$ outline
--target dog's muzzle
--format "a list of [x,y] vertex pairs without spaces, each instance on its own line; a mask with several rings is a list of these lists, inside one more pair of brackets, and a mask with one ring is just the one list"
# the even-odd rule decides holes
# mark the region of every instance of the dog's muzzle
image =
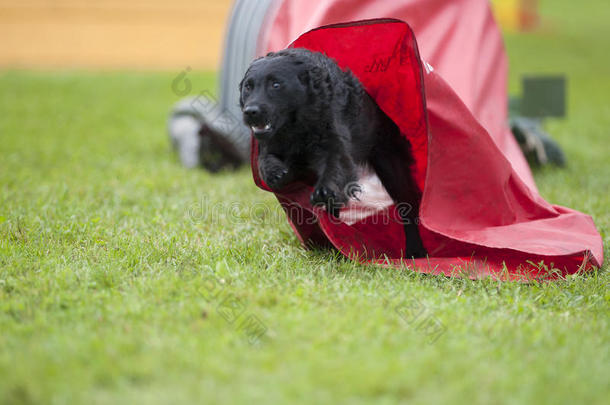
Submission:
[[273,129],[271,124],[264,116],[263,112],[259,106],[255,105],[251,105],[249,106],[245,106],[243,110],[244,121],[252,130],[253,135],[258,139],[259,139],[272,132]]

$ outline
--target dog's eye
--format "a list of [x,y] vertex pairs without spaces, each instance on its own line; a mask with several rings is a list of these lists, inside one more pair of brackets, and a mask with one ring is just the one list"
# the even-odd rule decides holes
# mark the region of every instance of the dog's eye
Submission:
[[273,89],[279,89],[281,86],[279,82],[273,82],[272,85]]
[[252,90],[252,86],[250,82],[244,84],[244,89],[247,93],[248,92]]

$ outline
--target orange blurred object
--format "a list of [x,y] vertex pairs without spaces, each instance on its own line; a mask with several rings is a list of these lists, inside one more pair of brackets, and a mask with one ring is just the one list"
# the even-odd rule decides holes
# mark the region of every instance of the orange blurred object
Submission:
[[535,29],[538,25],[540,20],[538,12],[538,0],[492,0],[494,14],[497,20],[502,27],[509,30],[520,31],[525,31]]
[[135,0],[127,2],[116,0],[26,0],[0,0],[0,68],[62,68],[164,70],[181,70],[188,66],[197,69],[217,70],[220,59],[226,20],[233,0]]

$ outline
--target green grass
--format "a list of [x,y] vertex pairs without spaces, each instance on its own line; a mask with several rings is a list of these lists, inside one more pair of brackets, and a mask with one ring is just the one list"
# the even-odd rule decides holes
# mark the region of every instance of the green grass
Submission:
[[[605,270],[548,284],[499,283],[417,275],[409,271],[360,266],[325,252],[302,250],[279,211],[272,196],[255,188],[248,170],[217,175],[182,169],[169,148],[164,128],[167,111],[177,98],[170,89],[175,74],[149,74],[9,71],[0,73],[0,404],[104,404],[279,403],[578,404],[603,404],[610,395],[609,273]],[[566,149],[570,164],[566,170],[545,170],[535,173],[541,192],[549,201],[590,213],[609,244],[610,170],[608,140],[610,124],[610,57],[605,51],[610,29],[605,1],[578,3],[563,1],[560,8],[544,10],[553,26],[532,35],[507,35],[507,47],[512,62],[511,87],[515,92],[521,73],[565,73],[569,80],[569,118],[548,123],[547,128]],[[214,86],[214,75],[192,74],[193,91]],[[240,322],[253,315],[267,328],[261,339]],[[229,300],[245,310],[238,320],[230,324],[223,303]],[[420,321],[432,322],[433,329],[421,328]],[[441,324],[445,333],[430,335]]]

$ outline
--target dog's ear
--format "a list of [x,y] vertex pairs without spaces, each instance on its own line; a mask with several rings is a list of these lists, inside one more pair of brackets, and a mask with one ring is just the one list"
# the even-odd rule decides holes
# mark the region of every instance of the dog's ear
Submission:
[[244,106],[243,93],[242,88],[243,90],[243,84],[245,79],[245,75],[244,78],[240,81],[239,86],[239,94],[240,92],[239,99],[239,103],[241,109],[242,107],[242,110]]
[[[243,109],[244,105],[243,92],[243,87],[247,77],[248,77],[252,65],[250,65],[246,71],[242,79],[239,84],[239,94],[240,92],[239,100],[239,104],[242,109]],[[253,63],[257,61],[255,59],[255,61]]]
[[324,81],[324,73],[322,69],[317,66],[313,66],[306,69],[299,74],[298,77],[302,84],[306,86],[308,90],[308,93],[313,95],[321,93],[321,88]]

